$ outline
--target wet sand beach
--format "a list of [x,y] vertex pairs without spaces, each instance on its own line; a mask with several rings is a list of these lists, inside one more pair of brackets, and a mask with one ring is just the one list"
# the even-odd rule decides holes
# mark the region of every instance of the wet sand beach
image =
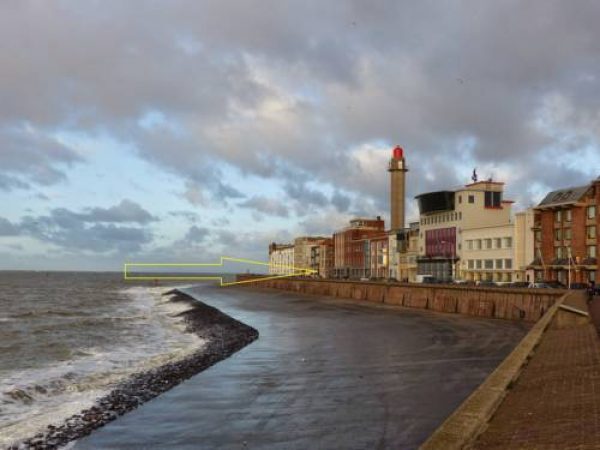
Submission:
[[415,448],[470,394],[514,347],[529,328],[524,323],[441,314],[422,311],[382,308],[258,288],[221,288],[209,286],[199,286],[185,291],[259,331],[260,339],[223,361],[77,442],[75,449],[118,448],[236,449],[251,448],[295,449],[318,448]]

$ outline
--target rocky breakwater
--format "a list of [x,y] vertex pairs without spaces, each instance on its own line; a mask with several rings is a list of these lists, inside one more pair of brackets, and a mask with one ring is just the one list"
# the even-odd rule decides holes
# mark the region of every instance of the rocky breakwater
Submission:
[[[145,403],[238,351],[258,338],[258,331],[236,320],[214,308],[196,300],[179,291],[175,291],[171,301],[188,302],[194,307],[180,314],[186,324],[186,331],[196,334],[206,342],[198,351],[185,358],[132,376],[119,384],[107,395],[99,399],[94,406],[71,417],[61,424],[49,425],[46,431],[9,447],[10,450],[25,449],[53,449],[61,447],[69,442],[87,435],[111,421]],[[165,294],[173,295],[173,291]]]

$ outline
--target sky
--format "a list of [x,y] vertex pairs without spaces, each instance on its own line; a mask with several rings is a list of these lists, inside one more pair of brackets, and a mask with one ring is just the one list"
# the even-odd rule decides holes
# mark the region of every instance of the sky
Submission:
[[269,241],[288,242],[296,235],[329,235],[354,216],[389,216],[388,160],[395,145],[403,146],[410,171],[407,178],[408,220],[417,219],[415,194],[467,184],[475,166],[480,176],[506,182],[507,197],[516,201],[516,211],[536,204],[549,190],[583,184],[600,175],[600,48],[600,2],[543,0],[482,2],[478,1],[222,1],[2,0],[0,10],[0,269],[65,270],[120,270],[124,262],[212,262],[222,255],[266,261]]

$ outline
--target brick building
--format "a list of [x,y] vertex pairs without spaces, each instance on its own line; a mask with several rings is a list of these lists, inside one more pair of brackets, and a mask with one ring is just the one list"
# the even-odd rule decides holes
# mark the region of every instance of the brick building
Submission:
[[534,259],[529,268],[534,270],[536,280],[558,281],[566,285],[573,283],[586,283],[590,281],[596,281],[598,246],[599,242],[600,222],[599,208],[600,202],[600,177],[586,185],[554,191],[549,193],[535,209],[534,225],[535,239],[535,248]]
[[380,216],[374,219],[362,218],[358,218],[351,220],[348,227],[334,233],[333,237],[334,245],[334,276],[338,278],[359,278],[371,276],[371,262],[370,239],[383,236],[387,239],[384,222]]

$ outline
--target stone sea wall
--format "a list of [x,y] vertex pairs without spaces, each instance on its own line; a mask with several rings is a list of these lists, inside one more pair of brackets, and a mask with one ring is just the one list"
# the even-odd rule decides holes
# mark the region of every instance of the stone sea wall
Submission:
[[562,290],[544,289],[518,289],[506,288],[468,287],[448,285],[409,284],[349,281],[301,279],[296,278],[288,278],[258,281],[249,285],[285,290],[305,294],[335,297],[375,303],[380,303],[450,313],[455,313],[475,316],[535,322],[566,292]]

